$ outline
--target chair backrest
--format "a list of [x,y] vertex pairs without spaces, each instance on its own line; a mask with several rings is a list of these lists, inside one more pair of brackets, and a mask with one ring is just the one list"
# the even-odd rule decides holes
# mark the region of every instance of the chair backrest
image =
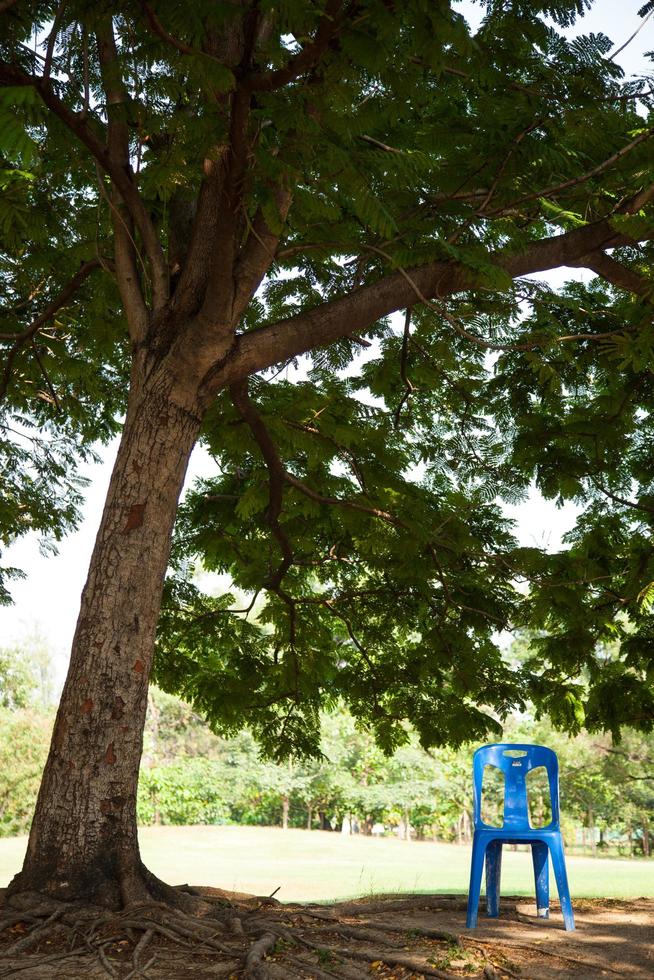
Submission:
[[474,826],[487,826],[481,818],[482,785],[485,766],[494,765],[504,773],[504,818],[503,829],[525,832],[530,830],[526,776],[529,771],[542,766],[547,770],[550,793],[552,818],[548,826],[551,830],[560,828],[558,762],[555,752],[547,747],[531,744],[502,743],[483,746],[473,754],[473,812]]

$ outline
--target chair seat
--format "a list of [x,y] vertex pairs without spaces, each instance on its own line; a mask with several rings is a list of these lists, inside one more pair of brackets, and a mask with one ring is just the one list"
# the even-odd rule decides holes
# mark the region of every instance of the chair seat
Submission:
[[475,834],[480,835],[509,844],[522,844],[545,839],[556,834],[560,834],[560,829],[546,827],[542,828],[532,828],[526,831],[522,830],[518,831],[514,831],[510,829],[484,827],[474,830]]

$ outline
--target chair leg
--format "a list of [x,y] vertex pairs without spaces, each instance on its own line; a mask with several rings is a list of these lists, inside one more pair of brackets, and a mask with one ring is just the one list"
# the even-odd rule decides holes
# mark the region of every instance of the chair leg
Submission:
[[466,928],[475,928],[477,924],[478,909],[481,883],[484,860],[485,845],[476,833],[473,837],[473,842],[467,911]]
[[485,856],[486,878],[486,893],[487,917],[498,917],[499,913],[500,899],[500,888],[502,853],[502,841],[492,841],[487,847]]
[[557,834],[550,839],[550,849],[555,877],[566,931],[570,931],[575,929],[574,917],[568,883],[562,837],[561,834]]
[[535,885],[537,912],[538,917],[549,918],[549,881],[548,848],[546,843],[542,842],[537,842],[531,845],[532,849],[532,858],[534,870]]

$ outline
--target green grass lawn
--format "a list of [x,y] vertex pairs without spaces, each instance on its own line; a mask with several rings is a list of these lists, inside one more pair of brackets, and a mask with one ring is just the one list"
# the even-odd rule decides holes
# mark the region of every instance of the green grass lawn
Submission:
[[[282,900],[329,900],[385,892],[467,892],[470,849],[454,845],[342,836],[338,833],[253,827],[196,827],[151,827],[140,830],[141,849],[146,865],[160,877],[172,883],[200,884],[256,894],[269,894],[279,887],[276,897]],[[568,869],[573,897],[654,897],[654,861],[568,857]],[[534,894],[530,854],[505,850],[502,873],[502,891],[506,894]],[[20,867],[26,843],[26,838],[0,838],[0,887],[5,885]]]

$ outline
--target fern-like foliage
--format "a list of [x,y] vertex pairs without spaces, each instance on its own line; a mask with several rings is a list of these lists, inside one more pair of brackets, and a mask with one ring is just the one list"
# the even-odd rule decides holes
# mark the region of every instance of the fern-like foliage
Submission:
[[[244,170],[229,193],[236,260],[278,235],[267,270],[237,329],[255,344],[262,328],[307,311],[322,324],[343,298],[365,285],[383,291],[392,277],[409,290],[410,321],[385,316],[330,343],[280,365],[250,379],[250,397],[279,455],[279,515],[271,518],[271,476],[258,443],[224,391],[208,409],[201,437],[216,466],[212,477],[189,492],[180,511],[160,631],[156,676],[161,685],[188,698],[223,732],[249,724],[269,754],[318,753],[320,708],[343,700],[388,752],[403,740],[410,719],[426,746],[497,735],[506,712],[532,703],[567,728],[652,724],[653,626],[644,591],[654,579],[651,539],[654,493],[651,295],[636,299],[597,283],[554,288],[507,273],[541,239],[610,220],[618,247],[613,257],[647,282],[651,276],[653,205],[626,216],[623,205],[653,183],[651,79],[628,79],[607,56],[612,44],[601,30],[571,39],[565,31],[591,8],[590,0],[486,0],[475,35],[452,2],[366,0],[343,7],[337,35],[310,67],[288,72],[289,59],[316,43],[325,9],[323,0],[295,0],[247,5],[201,0],[162,0],[152,7],[130,3],[111,10],[121,97],[108,96],[98,53],[98,12],[87,4],[10,4],[0,34],[0,327],[1,452],[0,542],[36,529],[52,544],[76,523],[83,489],[78,464],[120,429],[128,396],[134,351],[116,278],[115,229],[128,239],[150,329],[166,319],[152,308],[153,276],[141,227],[123,218],[124,199],[103,170],[109,115],[126,137],[129,179],[162,251],[172,322],[188,245],[222,232],[226,211],[199,231],[194,219],[211,175],[233,158],[230,108],[244,95],[249,71],[274,80],[252,91],[240,152]],[[524,500],[534,483],[549,500],[577,502],[581,516],[565,550],[555,555],[520,545],[502,507]],[[539,663],[507,664],[498,641],[502,631],[529,626],[542,633]],[[231,583],[229,595],[203,593],[193,570],[215,573]],[[439,299],[441,275],[465,270],[467,288]],[[56,299],[89,263],[94,270],[60,306]],[[608,665],[596,652],[610,635],[623,643]],[[416,269],[433,271],[428,304],[415,283]],[[294,192],[287,217],[280,211],[280,189]],[[248,46],[232,58],[234,38]]]

